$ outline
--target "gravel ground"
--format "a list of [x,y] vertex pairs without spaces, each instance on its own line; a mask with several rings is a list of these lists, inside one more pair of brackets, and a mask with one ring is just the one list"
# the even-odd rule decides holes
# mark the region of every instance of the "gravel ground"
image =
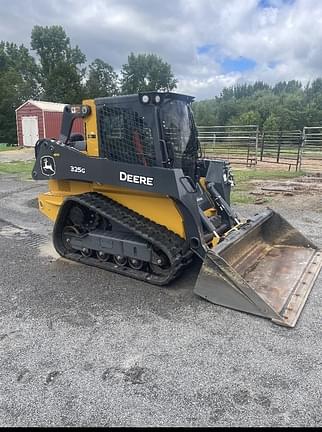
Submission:
[[33,146],[32,148],[25,147],[23,148],[21,147],[14,150],[0,152],[0,162],[24,161],[34,160],[34,150]]
[[[295,329],[290,330],[273,324],[267,320],[213,305],[194,295],[192,290],[198,271],[198,265],[192,266],[183,277],[169,288],[159,288],[100,270],[71,263],[57,257],[51,246],[51,224],[34,207],[34,198],[46,185],[2,175],[0,183],[0,426],[322,426],[321,396],[322,368],[321,312],[322,302],[322,279],[320,275]],[[287,204],[286,200],[276,200],[274,207],[307,236],[322,247],[321,231],[322,227],[321,197],[317,196],[309,206],[305,197],[301,208]],[[238,209],[245,216],[259,211],[260,206],[243,206]]]

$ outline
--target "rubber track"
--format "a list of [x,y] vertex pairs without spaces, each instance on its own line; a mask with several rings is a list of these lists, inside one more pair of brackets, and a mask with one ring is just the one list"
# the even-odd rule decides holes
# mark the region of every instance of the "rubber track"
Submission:
[[[169,259],[171,266],[166,274],[159,275],[153,274],[143,270],[137,270],[127,267],[120,267],[111,262],[102,262],[95,258],[91,257],[84,257],[77,253],[65,251],[57,251],[62,255],[67,258],[104,269],[158,285],[163,285],[167,284],[178,276],[183,268],[191,262],[193,253],[189,250],[184,252],[187,249],[185,240],[164,226],[156,223],[111,199],[99,193],[85,193],[85,194],[69,197],[65,200],[64,205],[68,202],[72,201],[85,207],[107,219],[115,222],[137,235],[138,235],[157,248],[163,251]],[[60,219],[56,222],[60,224]]]

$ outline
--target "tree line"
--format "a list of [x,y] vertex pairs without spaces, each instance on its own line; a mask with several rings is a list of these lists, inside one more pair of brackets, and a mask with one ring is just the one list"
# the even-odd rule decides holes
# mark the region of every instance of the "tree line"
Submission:
[[[15,109],[29,99],[33,99],[64,103],[79,103],[84,99],[157,90],[162,91],[170,91],[175,89],[178,83],[169,64],[156,54],[138,54],[130,53],[119,74],[105,60],[97,58],[87,65],[86,56],[77,45],[74,47],[62,26],[35,26],[31,33],[30,49],[12,42],[0,41],[0,142],[16,143]],[[284,130],[301,129],[305,126],[322,125],[322,78],[318,78],[305,85],[295,80],[279,82],[273,86],[260,81],[250,84],[239,84],[222,90],[218,97],[192,103],[197,125],[246,125],[255,124],[266,130]]]
[[301,129],[305,126],[322,126],[322,79],[318,78],[304,85],[296,80],[278,82],[273,87],[261,81],[250,84],[242,84],[223,89],[220,95],[212,99],[195,102],[193,106],[197,124],[206,126],[211,125],[259,125],[260,129],[271,130],[286,130]]
[[0,40],[0,142],[16,143],[15,109],[28,99],[32,99],[64,103],[80,103],[83,99],[134,93],[150,90],[170,91],[176,88],[177,82],[170,65],[154,54],[138,54],[130,53],[126,62],[122,67],[120,75],[116,73],[112,66],[104,60],[97,58],[88,65],[86,56],[77,45],[73,47],[70,40],[62,26],[35,26],[31,33],[31,51],[26,46]]

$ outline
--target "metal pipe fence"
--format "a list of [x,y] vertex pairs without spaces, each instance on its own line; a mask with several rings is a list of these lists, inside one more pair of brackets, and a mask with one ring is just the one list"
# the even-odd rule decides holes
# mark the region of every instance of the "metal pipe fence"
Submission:
[[259,150],[260,154],[259,159],[261,162],[282,164],[287,165],[289,170],[293,167],[297,170],[299,169],[300,161],[300,150],[302,142],[302,130],[292,130],[290,131],[264,131],[261,133]]
[[205,157],[212,158],[222,158],[230,160],[238,164],[246,164],[246,166],[252,166],[257,164],[258,142],[259,130],[257,125],[248,125],[246,126],[198,126],[198,133],[202,150]]
[[300,151],[300,164],[299,169],[302,169],[304,171],[322,171],[322,126],[320,127],[304,127],[302,137],[302,145]]
[[262,164],[280,164],[288,166],[289,170],[317,171],[322,172],[322,127],[306,127],[302,130],[276,131],[260,131],[258,125],[243,125],[241,126],[198,126],[198,133],[202,151],[205,157],[210,158],[218,158],[227,159],[236,164],[242,164],[248,167],[255,166],[260,162]]

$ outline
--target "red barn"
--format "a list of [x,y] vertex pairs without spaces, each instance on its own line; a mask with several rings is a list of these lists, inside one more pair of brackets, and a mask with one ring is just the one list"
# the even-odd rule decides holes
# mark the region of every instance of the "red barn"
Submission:
[[[53,138],[58,139],[60,133],[63,111],[65,104],[41,101],[29,100],[16,109],[16,120],[18,143],[19,146],[23,146],[30,147],[35,146],[36,140],[43,138]],[[83,126],[81,118],[74,121],[72,132],[83,134]]]

